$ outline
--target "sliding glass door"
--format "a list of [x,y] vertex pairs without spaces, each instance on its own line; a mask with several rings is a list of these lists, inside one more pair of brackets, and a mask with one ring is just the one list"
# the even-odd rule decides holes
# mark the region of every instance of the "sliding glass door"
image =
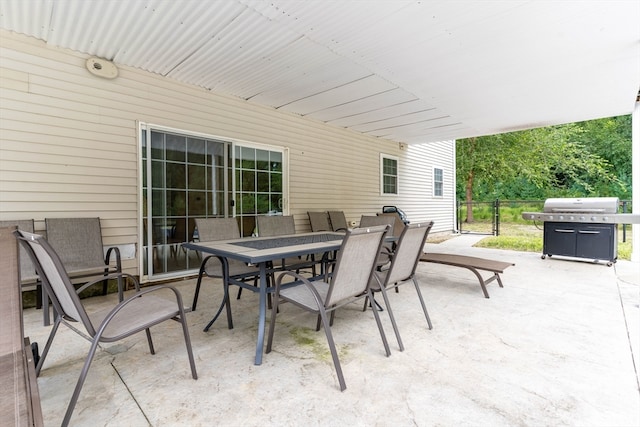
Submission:
[[237,216],[242,236],[249,236],[254,232],[256,215],[282,215],[285,197],[284,186],[285,150],[276,148],[255,146],[250,144],[205,137],[200,135],[143,125],[141,129],[142,226],[141,275],[151,279],[185,275],[199,268],[201,260],[199,254],[184,249],[180,244],[198,239],[195,218],[221,217]]

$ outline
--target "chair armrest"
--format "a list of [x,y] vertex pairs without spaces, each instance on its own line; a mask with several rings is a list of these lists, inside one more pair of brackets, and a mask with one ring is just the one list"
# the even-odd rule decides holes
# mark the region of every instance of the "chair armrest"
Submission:
[[210,255],[203,259],[201,264],[199,276],[203,273],[209,275],[206,270],[208,264],[211,259],[217,260],[220,264],[222,273],[222,277],[225,282],[229,280],[229,270],[228,261],[225,257],[217,255]]
[[109,266],[111,262],[111,257],[112,253],[115,253],[115,257],[116,269],[119,273],[121,270],[121,256],[120,251],[118,247],[110,247],[107,251],[105,258],[105,263],[108,267]]
[[324,302],[321,297],[317,290],[309,279],[300,274],[290,270],[286,270],[279,275],[276,280],[275,289],[275,293],[278,294],[281,286],[282,279],[286,276],[293,276],[296,280],[301,282],[309,291],[312,295],[319,307],[324,307]]
[[391,249],[387,247],[383,246],[382,246],[377,258],[376,263],[377,269],[380,270],[380,268],[390,263],[395,255],[395,252]]
[[[135,277],[127,273],[119,272],[117,273],[112,273],[108,275],[102,276],[99,278],[91,281],[84,284],[76,290],[76,293],[79,294],[85,290],[93,285],[104,282],[106,280],[124,278],[130,278],[134,283],[136,291],[140,291],[140,286],[138,281]],[[125,289],[119,290],[120,295]]]

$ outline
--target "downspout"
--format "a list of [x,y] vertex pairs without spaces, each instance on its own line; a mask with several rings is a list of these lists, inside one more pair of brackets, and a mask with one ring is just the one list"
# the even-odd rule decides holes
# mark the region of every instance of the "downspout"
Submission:
[[[640,214],[640,90],[639,92],[636,101],[634,110],[632,114],[632,210],[634,214]],[[631,261],[635,263],[640,263],[640,224],[632,224],[632,244]]]
[[452,181],[453,189],[452,187],[453,201],[452,199],[453,207],[453,225],[454,223],[453,232],[457,234],[461,231],[458,229],[457,204],[457,168],[456,149],[456,145],[457,141],[454,139],[451,144],[452,148],[452,156],[451,154],[452,162],[451,166],[452,170]]

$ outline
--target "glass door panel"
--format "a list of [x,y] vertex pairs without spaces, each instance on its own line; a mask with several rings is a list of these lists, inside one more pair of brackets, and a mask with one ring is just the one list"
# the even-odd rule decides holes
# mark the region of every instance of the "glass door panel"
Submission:
[[142,132],[143,200],[143,275],[151,277],[155,276],[174,275],[199,268],[200,260],[196,253],[183,249],[181,244],[196,239],[195,218],[213,216],[227,216],[228,185],[225,171],[228,167],[229,143],[225,142],[192,137],[175,133],[151,129]]
[[248,236],[255,234],[256,215],[282,215],[284,206],[283,175],[283,162],[284,154],[282,150],[269,150],[236,145],[234,149],[235,181],[235,213],[240,219],[241,235]]

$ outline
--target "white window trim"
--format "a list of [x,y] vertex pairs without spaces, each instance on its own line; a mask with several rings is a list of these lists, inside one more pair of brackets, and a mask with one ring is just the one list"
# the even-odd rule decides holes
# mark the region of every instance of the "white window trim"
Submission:
[[[379,173],[380,179],[380,195],[383,196],[394,196],[394,197],[399,195],[399,157],[387,154],[380,153],[380,169]],[[395,160],[397,168],[396,181],[396,193],[384,193],[384,160],[386,159]]]

